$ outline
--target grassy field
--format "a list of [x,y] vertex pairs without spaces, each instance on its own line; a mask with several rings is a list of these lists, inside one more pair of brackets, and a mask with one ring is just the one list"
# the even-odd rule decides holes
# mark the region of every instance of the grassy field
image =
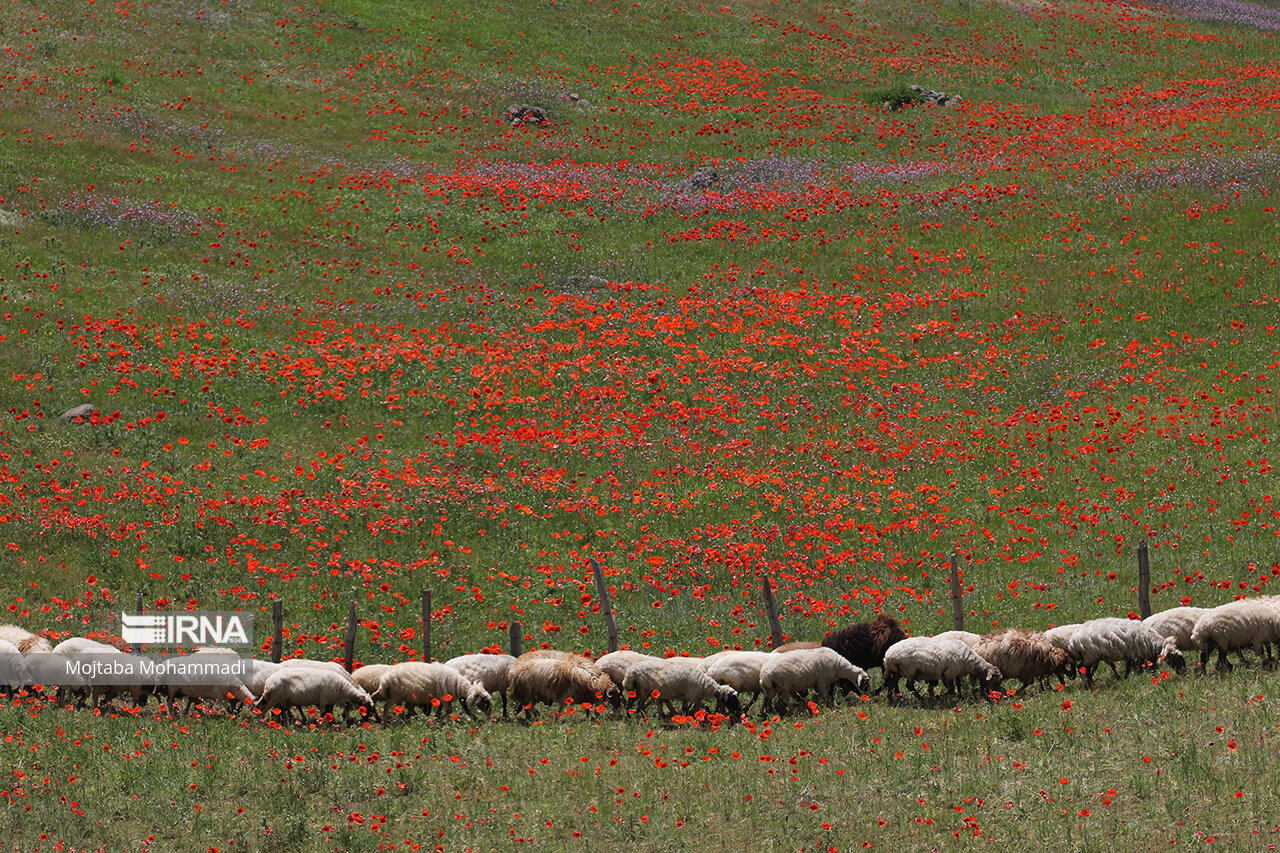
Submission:
[[[253,0],[92,3],[18,0],[0,14],[0,339],[7,367],[0,377],[0,599],[12,621],[54,637],[115,635],[121,608],[253,610],[265,655],[273,600],[285,605],[285,654],[338,658],[349,602],[360,612],[356,657],[372,663],[421,656],[420,592],[432,591],[432,649],[438,659],[502,645],[518,620],[524,644],[600,653],[607,645],[589,561],[603,565],[624,643],[658,654],[768,645],[760,577],[772,577],[787,637],[806,639],[883,610],[920,635],[950,628],[949,557],[963,568],[966,628],[1039,627],[1138,611],[1135,546],[1149,544],[1154,609],[1267,593],[1280,568],[1272,441],[1277,423],[1277,11],[1274,2],[1186,6],[899,0],[838,6],[746,0],[724,6],[583,0],[452,7],[358,0],[274,6]],[[1222,677],[1139,678],[955,708],[894,707],[885,701],[726,728],[563,716],[527,726],[495,721],[295,731],[215,715],[178,723],[150,709],[97,716],[15,699],[0,715],[12,776],[0,784],[0,806],[12,850],[507,848],[772,849],[1163,848],[1213,843],[1263,850],[1278,830],[1270,670],[1255,667]],[[887,95],[910,83],[961,97],[944,107],[882,108]],[[545,124],[512,124],[504,114],[521,103],[543,108]],[[82,402],[98,407],[88,424],[58,417]]]

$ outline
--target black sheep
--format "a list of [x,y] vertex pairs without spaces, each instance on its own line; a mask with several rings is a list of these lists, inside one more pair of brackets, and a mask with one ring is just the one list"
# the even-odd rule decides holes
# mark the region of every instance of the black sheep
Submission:
[[894,617],[881,614],[870,622],[855,623],[828,634],[822,642],[823,646],[831,648],[851,663],[865,670],[883,667],[885,652],[892,645],[906,638],[906,634]]

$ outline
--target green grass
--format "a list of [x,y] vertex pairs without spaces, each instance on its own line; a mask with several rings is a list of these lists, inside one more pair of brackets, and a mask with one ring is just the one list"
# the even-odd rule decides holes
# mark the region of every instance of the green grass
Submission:
[[1152,685],[1143,677],[1104,687],[1101,693],[1031,694],[1019,701],[922,710],[874,701],[855,709],[715,731],[569,718],[528,726],[498,721],[415,724],[348,730],[279,731],[213,717],[181,727],[150,717],[93,718],[5,709],[5,727],[21,750],[8,791],[19,846],[42,846],[35,829],[79,847],[102,843],[162,847],[177,845],[362,849],[409,840],[460,848],[510,844],[518,837],[543,846],[563,846],[588,838],[604,848],[697,849],[756,843],[769,850],[872,846],[895,850],[964,849],[1052,840],[1071,849],[1150,848],[1215,841],[1233,848],[1256,846],[1275,831],[1275,794],[1267,784],[1276,721],[1267,692],[1269,676],[1237,672],[1229,679],[1183,677]]
[[[432,590],[437,657],[506,643],[508,621],[521,621],[525,647],[605,648],[588,560],[605,564],[624,643],[659,653],[768,642],[758,571],[772,572],[787,635],[804,639],[883,609],[919,635],[951,627],[947,558],[957,551],[965,572],[967,628],[1054,624],[1137,610],[1135,544],[1150,544],[1156,609],[1267,591],[1280,555],[1268,485],[1275,426],[1274,187],[1271,33],[1086,5],[880,1],[849,6],[515,3],[452,8],[345,0],[322,8],[164,2],[115,8],[39,0],[11,7],[0,126],[0,510],[1,598],[14,622],[54,633],[113,632],[121,606],[255,609],[285,600],[287,650],[336,657],[350,600],[360,604],[357,658],[385,661],[420,645],[419,592]],[[1,730],[28,745],[7,795],[18,849],[167,848],[433,846],[494,849],[523,836],[544,847],[839,849],[958,849],[985,844],[1141,849],[1218,840],[1247,849],[1271,831],[1269,674],[1255,669],[1219,679],[1129,682],[956,710],[869,705],[772,723],[770,735],[581,720],[363,729],[357,762],[351,733],[284,732],[208,718],[186,727],[146,714],[115,719],[7,707]],[[915,84],[963,96],[962,108],[882,110],[880,92]],[[501,113],[525,101],[548,108],[551,126],[512,128]],[[85,427],[56,416],[90,400],[109,422]],[[709,164],[723,177],[715,192],[690,192],[685,177]]]

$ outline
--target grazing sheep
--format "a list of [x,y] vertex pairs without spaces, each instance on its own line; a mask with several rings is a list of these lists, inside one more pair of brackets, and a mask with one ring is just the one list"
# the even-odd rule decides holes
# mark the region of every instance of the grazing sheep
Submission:
[[121,653],[116,646],[82,637],[72,637],[58,643],[51,651],[56,654],[67,655],[102,653]]
[[621,693],[609,676],[587,658],[566,652],[550,650],[536,650],[524,654],[513,662],[508,672],[509,689],[516,706],[525,708],[526,720],[532,719],[536,704],[541,702],[554,706],[563,706],[567,701],[582,705],[597,705],[605,700],[617,706],[621,701]]
[[502,701],[502,713],[504,718],[508,718],[508,672],[515,658],[507,654],[470,654],[456,657],[446,661],[445,665],[452,667],[471,680],[480,684],[491,694],[496,692],[500,694]]
[[1181,671],[1184,665],[1182,653],[1178,650],[1176,640],[1163,638],[1139,621],[1116,617],[1109,617],[1082,622],[1067,643],[1067,650],[1075,662],[1084,667],[1086,684],[1093,687],[1093,673],[1100,662],[1107,662],[1116,677],[1120,674],[1115,662],[1123,660],[1126,664],[1125,677],[1135,668],[1165,659],[1176,671]]
[[617,686],[622,684],[627,670],[631,665],[643,661],[662,660],[662,658],[630,650],[619,650],[603,655],[595,661],[596,666],[608,675]]
[[822,641],[792,641],[778,646],[772,650],[772,653],[787,653],[799,650],[805,650],[812,649],[822,646]]
[[657,673],[668,665],[694,670],[702,671],[701,658],[694,662],[686,658],[663,658],[644,656],[627,667],[621,683],[624,699],[629,707],[634,705],[639,712],[655,692],[661,689]]
[[[228,713],[234,716],[244,702],[252,703],[255,697],[241,680],[231,684],[210,683],[207,679],[197,675],[167,674],[163,682],[171,711],[176,718],[189,713],[196,700],[204,700],[212,702],[225,701]],[[230,664],[241,659],[236,653],[225,649],[210,648],[195,650],[188,658],[202,657]],[[178,711],[176,699],[180,696],[186,699],[185,706]]]
[[706,674],[716,681],[734,688],[740,699],[745,694],[750,694],[750,698],[741,708],[741,713],[746,713],[761,693],[760,672],[763,665],[770,657],[770,653],[758,651],[743,650],[717,653],[707,659]]
[[420,708],[435,706],[437,718],[450,713],[452,701],[457,698],[465,714],[474,718],[473,709],[480,709],[487,714],[492,708],[491,697],[483,685],[471,680],[455,669],[442,663],[411,661],[394,665],[383,674],[373,698],[384,702],[383,718],[388,720],[392,706],[404,705],[406,720]]
[[0,625],[0,640],[7,641],[16,647],[21,654],[25,655],[35,653],[47,653],[52,651],[52,646],[47,638],[32,633],[18,626],[10,624]]
[[22,653],[16,645],[4,639],[0,639],[0,690],[7,692],[13,692],[22,687],[34,684],[34,677],[25,664]]
[[1224,604],[1208,611],[1195,622],[1190,639],[1201,652],[1200,671],[1205,668],[1212,653],[1218,651],[1218,670],[1224,672],[1233,668],[1226,655],[1233,650],[1242,655],[1241,650],[1249,646],[1268,661],[1271,657],[1270,644],[1280,640],[1280,610],[1265,601],[1257,599],[1243,599]]
[[732,687],[718,683],[703,671],[700,666],[687,664],[678,657],[659,662],[658,666],[651,668],[642,665],[631,669],[643,669],[653,691],[638,696],[636,711],[641,713],[653,692],[658,696],[660,714],[666,706],[669,718],[676,716],[675,701],[682,701],[682,713],[691,713],[706,700],[715,697],[717,712],[727,713],[733,719],[741,714],[737,693]]
[[1181,651],[1185,652],[1198,649],[1191,637],[1196,622],[1209,610],[1205,608],[1180,606],[1156,613],[1144,619],[1142,623],[1162,637],[1175,639]]
[[822,642],[823,646],[833,649],[852,664],[864,670],[883,668],[885,652],[891,647],[906,638],[906,634],[894,617],[882,614],[869,622],[853,623],[827,635]]
[[1069,652],[1068,645],[1071,638],[1080,628],[1080,623],[1070,623],[1053,627],[1042,632],[1045,638],[1051,643]]
[[865,670],[851,663],[836,651],[820,645],[818,648],[801,650],[782,655],[769,655],[760,668],[760,685],[764,698],[763,705],[768,713],[771,707],[785,714],[788,710],[787,703],[792,696],[815,690],[830,706],[832,685],[842,681],[849,681],[857,693],[864,694],[869,690],[870,680]]
[[926,683],[930,699],[937,683],[942,681],[951,695],[957,694],[959,680],[969,676],[979,683],[984,695],[989,697],[993,691],[999,690],[1002,674],[999,668],[985,660],[961,641],[952,639],[939,640],[932,637],[915,637],[902,640],[888,649],[884,659],[885,684],[891,696],[896,695],[899,679],[905,679],[908,688],[923,704],[927,699],[916,690],[915,681],[920,680]]
[[342,705],[344,722],[351,723],[350,712],[353,707],[362,709],[371,715],[374,711],[373,698],[350,680],[328,669],[309,667],[283,667],[267,679],[257,707],[265,714],[277,707],[282,708],[282,716],[292,718],[291,710],[297,707],[301,723],[307,723],[306,708],[331,709],[336,705]]
[[1074,663],[1068,652],[1052,643],[1041,633],[1022,628],[996,630],[982,637],[972,647],[979,656],[998,668],[1005,679],[1017,679],[1022,682],[1018,692],[1038,680],[1042,691],[1049,676],[1057,676],[1060,684],[1065,685],[1065,678],[1074,674]]
[[251,664],[251,670],[249,678],[245,681],[245,685],[256,699],[260,699],[265,689],[266,681],[283,667],[276,662],[254,659]]
[[73,704],[78,709],[84,707],[90,693],[90,685],[86,678],[74,676],[67,672],[68,656],[52,653],[33,653],[24,657],[24,664],[31,674],[34,684],[42,686],[46,695],[64,705]]
[[983,636],[973,632],[958,630],[953,630],[944,632],[934,635],[934,639],[952,639],[962,641],[971,648],[974,648]]
[[382,664],[368,664],[354,670],[351,674],[352,681],[360,687],[371,694],[375,692],[383,675],[390,669],[392,665]]
[[341,665],[332,661],[325,661],[302,658],[286,658],[279,662],[281,666],[289,668],[310,668],[328,670],[336,673],[348,680],[354,682],[350,673]]
[[[57,644],[52,650],[53,654],[67,656],[102,655],[105,660],[131,666],[136,666],[137,656],[120,651],[117,647],[82,637],[71,637]],[[127,694],[138,707],[145,707],[150,695],[155,692],[155,685],[132,684],[128,685],[115,685],[95,682],[88,678],[87,685],[90,695],[90,703],[96,707],[110,701],[118,696]]]

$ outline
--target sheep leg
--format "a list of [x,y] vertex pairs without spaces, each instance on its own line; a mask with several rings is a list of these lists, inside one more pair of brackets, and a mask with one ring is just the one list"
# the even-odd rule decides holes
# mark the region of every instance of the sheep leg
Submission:
[[502,714],[504,719],[508,719],[508,715],[507,694],[506,690],[502,690],[500,693],[502,700]]
[[1087,687],[1092,689],[1094,685],[1093,678],[1093,672],[1096,668],[1097,664],[1086,664],[1084,667],[1084,674]]
[[1113,672],[1114,677],[1118,680],[1122,677],[1115,661],[1109,660],[1106,662]]
[[1230,672],[1234,668],[1228,659],[1228,653],[1224,645],[1217,645],[1218,655],[1218,662],[1216,671],[1220,673]]
[[749,710],[751,706],[759,697],[759,693],[752,693],[749,700],[741,706],[741,713],[745,715]]

